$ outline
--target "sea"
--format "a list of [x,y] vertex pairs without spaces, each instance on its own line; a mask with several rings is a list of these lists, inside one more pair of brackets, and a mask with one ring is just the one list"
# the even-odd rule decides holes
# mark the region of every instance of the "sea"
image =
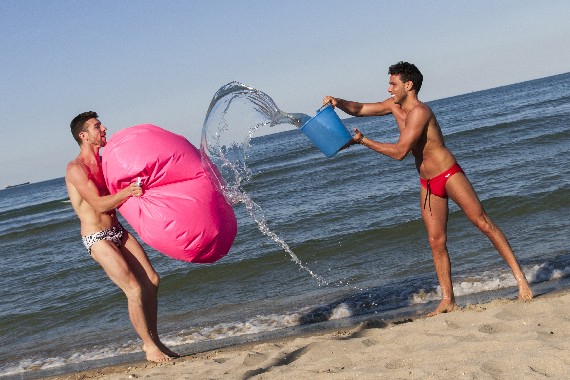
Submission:
[[[293,123],[282,131],[269,124],[231,132],[241,168],[234,178],[225,178],[229,190],[238,190],[228,196],[238,220],[238,233],[229,254],[213,264],[194,264],[174,260],[143,244],[161,279],[159,294],[159,329],[163,342],[185,355],[242,343],[355,325],[367,321],[422,317],[438,305],[440,292],[420,211],[419,181],[412,156],[398,162],[360,146],[353,146],[327,159]],[[63,177],[0,191],[0,378],[38,378],[144,359],[141,344],[128,319],[126,299],[81,244],[79,222],[70,205]],[[471,181],[488,214],[505,233],[536,295],[543,295],[570,288],[570,73],[568,73],[427,102],[438,118],[446,142]],[[448,241],[456,299],[461,306],[500,298],[517,299],[516,283],[507,266],[485,236],[474,227],[456,205],[450,202]],[[394,143],[399,135],[393,117],[346,118],[338,111],[349,131],[357,128],[372,139]],[[232,126],[225,125],[209,135],[218,137]],[[217,145],[205,134],[204,144]]]

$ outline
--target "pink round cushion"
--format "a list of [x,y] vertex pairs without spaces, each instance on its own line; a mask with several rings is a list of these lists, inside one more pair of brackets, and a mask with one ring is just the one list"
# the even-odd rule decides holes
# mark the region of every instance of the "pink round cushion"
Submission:
[[107,186],[111,193],[115,193],[126,187],[140,177],[144,194],[140,197],[130,197],[117,209],[145,243],[166,255],[182,261],[200,263],[211,263],[225,256],[231,247],[237,233],[237,223],[233,209],[216,189],[202,165],[199,151],[186,138],[150,124],[145,124],[124,129],[111,136],[103,150],[102,158],[103,170]]

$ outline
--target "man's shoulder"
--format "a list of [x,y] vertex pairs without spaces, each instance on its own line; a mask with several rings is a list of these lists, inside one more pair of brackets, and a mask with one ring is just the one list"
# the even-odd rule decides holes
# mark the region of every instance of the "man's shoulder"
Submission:
[[81,168],[82,164],[83,165],[81,161],[77,158],[75,158],[75,159],[69,162],[68,163],[66,169],[67,173],[68,171],[76,169]]
[[417,107],[421,108],[422,109],[426,110],[430,112],[432,112],[431,108],[425,103],[421,101],[418,101]]
[[66,179],[70,179],[78,175],[85,174],[87,169],[85,164],[77,157],[77,158],[71,161],[67,164],[66,171]]
[[433,115],[433,112],[429,106],[424,103],[420,101],[418,101],[418,102],[413,108],[412,107],[408,113],[409,114],[415,113],[418,114],[425,116],[429,116]]

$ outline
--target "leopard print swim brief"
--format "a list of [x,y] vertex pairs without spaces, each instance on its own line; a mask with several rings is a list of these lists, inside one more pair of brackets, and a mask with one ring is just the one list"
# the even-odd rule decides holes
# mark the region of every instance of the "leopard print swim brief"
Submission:
[[122,242],[122,238],[125,230],[119,222],[117,225],[108,229],[97,232],[87,236],[82,236],[82,241],[88,252],[91,256],[91,249],[92,245],[101,240],[106,240],[110,241],[114,244],[120,249]]

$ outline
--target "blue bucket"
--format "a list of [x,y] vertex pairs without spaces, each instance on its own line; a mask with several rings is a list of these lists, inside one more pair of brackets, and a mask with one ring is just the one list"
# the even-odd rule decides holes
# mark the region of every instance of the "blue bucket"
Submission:
[[350,134],[343,124],[331,105],[329,104],[318,111],[316,115],[303,124],[301,130],[323,154],[330,158],[335,155],[338,151],[352,139]]

